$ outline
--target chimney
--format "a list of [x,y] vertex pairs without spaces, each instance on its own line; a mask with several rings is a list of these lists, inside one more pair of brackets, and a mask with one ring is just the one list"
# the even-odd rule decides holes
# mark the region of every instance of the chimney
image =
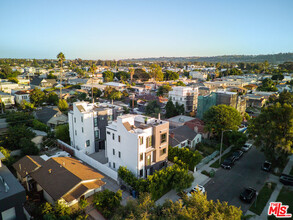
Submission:
[[158,120],[160,120],[160,113],[158,113]]
[[174,135],[175,136],[173,132],[171,132],[170,135],[171,138],[174,139]]

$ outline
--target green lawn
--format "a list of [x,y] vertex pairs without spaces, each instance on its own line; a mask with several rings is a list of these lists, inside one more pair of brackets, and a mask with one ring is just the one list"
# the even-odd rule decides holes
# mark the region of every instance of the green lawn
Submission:
[[[283,205],[289,205],[289,207],[287,213],[289,213],[293,214],[293,189],[288,189],[288,188],[284,186],[280,192],[277,198],[277,202],[282,202]],[[278,219],[273,216],[271,216],[267,219],[271,220],[274,219]],[[292,170],[291,171],[292,173]]]
[[271,183],[271,185],[270,189],[267,182],[260,191],[255,202],[252,204],[249,210],[253,212],[258,215],[260,215],[261,214],[269,199],[271,195],[275,188],[276,184],[277,183]]
[[[227,154],[223,155],[222,156],[221,161],[222,163],[225,159],[233,154],[233,150],[229,151]],[[215,168],[219,168],[220,167],[219,160],[217,160],[212,164],[211,163],[210,167]]]

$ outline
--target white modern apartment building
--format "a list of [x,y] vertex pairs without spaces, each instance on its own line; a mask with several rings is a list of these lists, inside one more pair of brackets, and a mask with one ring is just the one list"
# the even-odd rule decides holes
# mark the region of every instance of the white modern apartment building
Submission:
[[122,107],[117,106],[109,104],[92,103],[84,102],[77,102],[73,104],[73,110],[68,113],[69,130],[70,136],[71,146],[87,154],[91,154],[105,149],[106,131],[106,126],[114,119],[119,115],[122,115],[123,111]]
[[108,159],[108,166],[114,170],[118,170],[120,166],[125,166],[137,177],[147,177],[147,175],[151,175],[156,170],[158,170],[167,165],[169,128],[169,122],[154,118],[149,118],[145,116],[126,114],[128,115],[119,116],[116,121],[107,126],[106,131],[107,135],[106,140],[106,155]]
[[176,87],[173,87],[173,90],[169,92],[169,100],[170,98],[175,105],[176,103],[176,102],[180,105],[184,105],[186,113],[187,112],[191,112],[196,110],[197,106],[198,92],[198,88],[196,87],[185,87],[180,86]]

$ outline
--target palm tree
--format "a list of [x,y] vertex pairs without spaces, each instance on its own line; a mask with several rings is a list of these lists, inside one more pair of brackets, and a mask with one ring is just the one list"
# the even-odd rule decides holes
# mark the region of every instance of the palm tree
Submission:
[[91,79],[92,85],[92,101],[94,104],[93,90],[93,77],[96,72],[97,68],[95,64],[94,64],[90,67],[89,72],[92,73],[92,77]]
[[131,83],[132,82],[134,73],[135,73],[135,71],[133,67],[132,66],[129,70],[130,76]]
[[62,77],[63,67],[63,63],[65,60],[65,56],[61,51],[57,56],[58,61],[60,65],[60,99],[62,99]]

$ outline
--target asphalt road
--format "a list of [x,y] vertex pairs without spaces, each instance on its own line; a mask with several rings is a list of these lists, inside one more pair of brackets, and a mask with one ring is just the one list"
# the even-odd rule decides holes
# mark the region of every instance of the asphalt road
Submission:
[[239,199],[239,196],[245,187],[251,187],[256,188],[257,192],[261,189],[269,175],[269,173],[261,170],[261,166],[265,160],[264,154],[253,147],[250,151],[246,152],[234,165],[231,170],[226,170],[221,168],[217,171],[215,175],[205,186],[206,191],[208,199],[211,199],[215,201],[218,199],[221,201],[227,201],[229,205],[233,205],[241,208],[244,214],[248,210],[251,204],[247,204]]

